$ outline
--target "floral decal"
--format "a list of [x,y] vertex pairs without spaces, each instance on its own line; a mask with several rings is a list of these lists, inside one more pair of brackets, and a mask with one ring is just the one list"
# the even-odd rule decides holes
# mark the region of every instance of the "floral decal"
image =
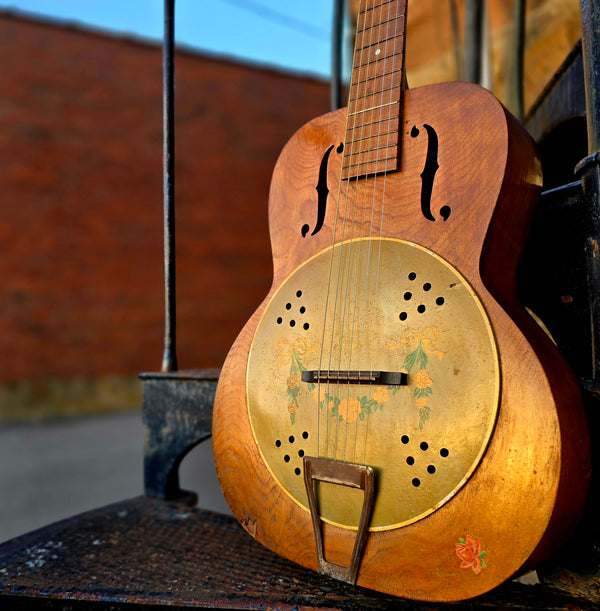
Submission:
[[[291,363],[287,380],[288,411],[290,416],[291,424],[295,424],[297,410],[299,407],[298,397],[300,392],[300,385],[302,372],[306,370],[302,362],[302,357],[308,352],[315,352],[314,348],[310,347],[304,339],[300,339],[293,343],[283,339],[278,343],[279,355],[279,363],[290,359]],[[310,392],[315,389],[315,384],[310,383],[306,386]]]
[[[440,335],[437,327],[429,327],[420,331],[409,328],[405,330],[398,344],[388,343],[388,347],[391,351],[401,348],[412,350],[404,357],[403,370],[407,373],[416,372],[411,376],[416,406],[419,411],[419,428],[422,430],[426,421],[430,419],[431,409],[429,405],[429,398],[433,393],[433,380],[427,368],[430,356],[434,355],[441,359],[444,355],[442,351],[433,350],[432,345],[436,343]],[[330,393],[328,384],[317,387],[315,383],[309,383],[305,385],[309,392],[313,392],[320,409],[327,409],[331,417],[350,424],[362,420],[367,416],[383,409],[387,401],[400,390],[401,386],[378,386],[371,395],[341,397]],[[296,413],[300,406],[299,399],[302,372],[306,371],[303,361],[305,354],[317,352],[315,347],[308,344],[305,338],[300,338],[293,342],[282,338],[278,344],[279,357],[278,362],[279,367],[290,362],[287,380],[288,410],[292,426],[296,420]]]
[[416,405],[419,410],[419,428],[422,430],[426,421],[429,420],[431,411],[429,404],[428,398],[433,392],[433,382],[426,368],[428,361],[428,357],[421,342],[420,342],[415,350],[407,355],[404,361],[404,367],[409,374],[413,369],[417,369],[416,373],[413,377],[414,389],[414,395],[416,399]]
[[[301,384],[301,377],[306,368],[303,363],[304,355],[316,352],[315,348],[307,343],[306,339],[302,338],[292,343],[286,339],[281,339],[278,344],[279,356],[277,365],[282,366],[286,363],[290,363],[289,374],[287,378],[287,386],[288,408],[291,424],[294,425],[296,420],[296,414],[300,406],[299,397],[301,387],[305,387],[308,391],[312,392],[321,410],[327,407],[330,417],[349,423],[353,423],[383,408],[384,403],[390,399],[390,390],[386,387],[377,387],[372,396],[363,396],[357,397],[349,396],[342,398],[329,393],[328,384],[318,385],[313,383]],[[399,387],[389,387],[395,393]]]
[[477,541],[467,533],[466,538],[459,538],[458,543],[455,544],[455,553],[461,561],[460,568],[465,569],[471,568],[476,575],[480,574],[483,569],[487,568],[486,562],[484,560],[488,552],[482,550],[482,545],[481,541]]
[[[288,411],[289,412],[292,425],[295,424],[295,415],[299,406],[298,397],[300,391],[301,373],[307,369],[303,365],[301,360],[295,351],[293,349],[290,370],[290,374],[287,379]],[[307,387],[311,391],[315,388],[315,384],[309,383],[308,382]]]
[[[432,350],[431,346],[436,343],[439,338],[439,329],[435,327],[429,327],[421,331],[410,329],[405,330],[398,345],[388,344],[389,349],[406,348],[414,348],[404,359],[404,370],[408,373],[416,372],[412,378],[414,389],[415,402],[419,412],[419,427],[422,431],[426,421],[430,419],[431,410],[428,399],[433,393],[433,381],[427,369],[430,355],[434,355],[441,359],[445,354],[440,351]],[[390,387],[393,393],[397,392],[398,387]]]
[[374,392],[372,397],[367,396],[357,397],[347,397],[340,400],[340,397],[331,395],[327,392],[322,393],[324,400],[319,403],[322,409],[327,401],[331,416],[345,422],[350,424],[363,419],[368,415],[382,409],[385,402],[389,400],[390,396],[388,389],[384,387],[378,387]]

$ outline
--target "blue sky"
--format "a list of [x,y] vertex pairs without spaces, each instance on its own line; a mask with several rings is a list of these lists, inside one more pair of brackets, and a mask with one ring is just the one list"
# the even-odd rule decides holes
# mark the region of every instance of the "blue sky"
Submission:
[[[293,2],[288,0],[176,0],[176,42],[198,49],[299,71],[328,76],[330,72],[330,36],[333,0],[302,0]],[[162,37],[164,0],[0,0],[0,7],[72,22],[121,33],[128,33],[157,40]]]

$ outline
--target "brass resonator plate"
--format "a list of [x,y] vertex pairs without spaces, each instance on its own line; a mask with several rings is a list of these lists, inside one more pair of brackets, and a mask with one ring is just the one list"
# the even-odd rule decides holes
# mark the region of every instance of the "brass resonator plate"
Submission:
[[[370,528],[374,531],[399,527],[427,516],[452,497],[474,471],[483,456],[495,424],[499,402],[500,378],[497,348],[489,320],[477,295],[458,271],[430,250],[399,239],[360,239],[325,250],[298,268],[282,285],[265,310],[254,337],[247,369],[247,398],[251,427],[265,464],[286,493],[308,512],[308,503],[302,473],[304,455],[372,466],[376,473],[376,497]],[[328,484],[318,484],[319,511],[323,519],[343,527],[356,528],[362,504],[361,492]],[[358,384],[342,379],[336,381],[302,382],[302,371],[376,371],[407,373],[405,385]]]

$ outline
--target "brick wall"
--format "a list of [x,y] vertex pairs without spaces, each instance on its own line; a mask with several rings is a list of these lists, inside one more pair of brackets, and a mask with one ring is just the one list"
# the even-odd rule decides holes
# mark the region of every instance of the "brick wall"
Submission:
[[[0,21],[1,92],[0,97],[0,194],[3,212],[0,216],[0,383],[56,378],[67,379],[113,375],[132,376],[141,371],[158,371],[162,356],[163,314],[162,197],[162,60],[159,46],[1,14]],[[269,288],[271,269],[266,213],[269,180],[278,154],[288,137],[307,120],[328,111],[328,88],[326,83],[190,53],[178,53],[176,62],[178,319],[179,367],[219,367],[232,340]]]

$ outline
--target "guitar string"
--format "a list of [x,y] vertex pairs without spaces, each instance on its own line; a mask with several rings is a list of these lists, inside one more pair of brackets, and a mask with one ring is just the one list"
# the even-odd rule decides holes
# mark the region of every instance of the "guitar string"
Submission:
[[[357,367],[360,372],[363,368],[363,357],[367,341],[366,335],[369,307],[376,307],[377,299],[369,301],[369,292],[372,252],[372,241],[375,211],[374,199],[373,197],[367,240],[361,240],[360,251],[361,264],[357,267],[356,298],[356,304],[358,304],[358,291],[361,285],[364,295],[361,312],[362,320],[353,320],[353,328],[360,327],[360,336]],[[376,172],[372,179],[372,191],[374,195],[377,189],[378,175],[377,171],[380,160],[380,153],[381,121],[386,104],[383,103],[384,80],[382,79],[381,88],[373,91],[370,95],[373,102],[370,106],[376,110],[379,109],[379,118],[370,122],[370,134],[365,137],[367,146],[366,152],[367,158],[363,163],[373,163]],[[389,36],[391,8],[394,3],[388,3],[386,21],[382,19],[383,5],[376,6],[380,10],[379,19],[372,13],[371,33],[368,48],[377,54]],[[354,442],[352,452],[352,460],[357,461],[357,447],[360,421],[366,418],[365,428],[369,418],[369,411],[372,407],[373,388],[369,385],[366,396],[358,398],[356,408],[360,410],[354,429]],[[373,67],[373,75],[367,80],[373,80],[386,71],[386,67],[389,57],[386,50],[382,58],[383,62],[367,60]],[[374,42],[374,32],[377,27],[381,33],[382,24],[386,24],[386,35],[382,43],[380,35]],[[371,358],[369,374],[373,372],[373,337],[371,334],[367,354],[371,353]],[[369,192],[366,181],[363,191],[363,211],[367,211],[367,198]],[[375,150],[375,159],[370,162],[368,154]],[[367,242],[366,261],[363,261],[363,248]],[[366,413],[362,415],[363,401],[366,401]],[[377,137],[377,146],[373,148],[372,143]],[[367,462],[363,451],[363,462]]]
[[[350,265],[348,274],[354,273],[354,290],[352,320],[349,326],[351,330],[351,337],[348,349],[348,370],[362,371],[362,356],[365,343],[364,338],[366,307],[368,291],[368,275],[371,244],[365,239],[365,217],[367,210],[368,183],[365,178],[359,183],[357,178],[356,200],[359,200],[359,190],[362,200],[360,206],[360,238],[357,245],[352,247],[352,252],[358,251],[357,257],[358,261],[353,271]],[[362,409],[362,393],[358,393],[358,397],[352,395],[352,387],[348,381],[346,395],[344,454],[344,461],[347,457],[349,429],[352,420],[354,434],[351,452],[352,461],[356,461],[356,448]],[[367,82],[380,72],[379,67],[380,62],[369,57],[375,49],[377,41],[374,33],[382,19],[377,20],[375,10],[382,10],[381,4],[373,8],[368,29],[368,42],[364,31],[360,41],[362,53],[359,61],[361,66],[367,66]],[[361,119],[358,160],[355,165],[357,177],[361,176],[360,165],[369,165],[369,155],[372,151],[372,145],[376,129],[382,131],[379,121],[371,121],[365,126],[364,114]],[[365,95],[360,96],[366,108],[379,106],[381,117],[382,107],[376,103],[381,91],[375,90],[368,95],[365,84]],[[379,162],[379,150],[375,149],[376,153],[374,164],[376,169]],[[365,295],[364,303],[360,304],[360,294],[361,288]],[[363,268],[365,264],[365,248],[367,249],[365,277],[363,280]],[[358,352],[354,348],[355,333],[358,338]],[[366,399],[370,400],[372,390],[369,386]],[[356,413],[350,413],[351,400]],[[351,288],[348,281],[347,299]],[[388,3],[388,17],[392,4]],[[370,132],[365,136],[365,127]],[[373,210],[371,210],[371,224],[373,217]],[[354,358],[355,366],[351,366]],[[373,112],[364,109],[363,112]],[[360,183],[363,188],[358,189]],[[356,222],[356,215],[352,221]]]
[[[327,370],[332,370],[332,362],[335,327],[342,257],[346,227],[348,201],[349,179],[343,179],[343,164],[347,155],[351,158],[354,144],[351,138],[348,143],[350,115],[348,112],[345,120],[344,148],[336,201],[334,224],[329,265],[328,281],[325,302],[322,338],[319,359],[319,371],[323,371],[324,353],[326,342],[327,325],[329,317],[331,321],[331,331],[329,339],[329,352]],[[325,442],[324,457],[329,458],[329,425],[330,417],[329,413],[330,407],[330,381],[328,376],[324,394],[320,375],[317,382],[317,454],[321,456],[321,420],[322,402],[324,406],[325,430]],[[340,204],[343,197],[345,201],[340,243],[336,249],[336,237],[338,229],[338,220],[340,216]],[[339,259],[336,288],[332,296],[333,275],[336,253],[339,253]],[[352,131],[356,125],[356,114],[353,119]],[[331,301],[333,301],[333,313],[330,314]],[[342,192],[344,185],[345,189],[344,195]],[[362,0],[365,4],[368,0]]]
[[[351,304],[352,309],[351,322],[348,326],[350,330],[350,337],[347,349],[347,372],[356,369],[353,365],[354,345],[360,286],[360,272],[363,260],[364,238],[363,234],[366,209],[366,189],[359,189],[360,166],[364,157],[365,152],[362,148],[362,144],[366,144],[368,153],[369,140],[373,135],[374,125],[369,126],[370,136],[364,139],[364,123],[361,116],[360,127],[360,137],[358,141],[358,158],[356,174],[356,187],[354,191],[354,207],[352,220],[351,245],[348,258],[345,302]],[[366,66],[367,81],[369,79],[370,68],[377,73],[377,62],[369,61],[369,50],[373,45],[374,30],[372,22],[368,29],[369,44],[365,44],[366,17],[362,32],[357,34],[356,46],[360,44],[361,56],[356,58],[359,63],[359,68]],[[345,386],[345,399],[346,403],[344,415],[343,446],[343,460],[347,460],[349,420],[355,416],[351,412],[351,400],[361,401],[352,395],[352,385],[349,378]],[[369,95],[360,96],[356,93],[356,98],[362,100],[365,104],[368,97],[374,97],[378,92],[374,92]],[[358,421],[354,419],[354,448],[356,445],[356,440]],[[354,299],[350,297],[352,276],[354,275]],[[355,245],[354,232],[358,223],[359,231],[358,241]],[[359,344],[358,372],[360,367],[362,344]],[[353,271],[353,256],[357,258],[356,271]],[[346,317],[344,312],[342,327],[346,329]],[[357,206],[359,206],[360,219],[357,224]],[[365,109],[356,110],[357,116],[363,113]],[[342,345],[340,346],[340,370],[341,366]],[[352,454],[353,460],[355,456],[354,450]],[[358,203],[362,195],[362,202]],[[361,90],[358,84],[357,91]],[[354,254],[358,248],[358,254]],[[356,142],[355,136],[352,141]]]
[[[354,305],[350,330],[350,341],[347,349],[348,371],[355,369],[351,365],[354,353],[354,333],[357,326],[356,314],[359,301],[358,297],[362,279],[363,253],[365,245],[364,240],[360,239],[358,246],[358,263],[354,272],[353,267],[356,248],[353,243],[355,242],[356,212],[360,189],[356,188],[354,192],[353,214],[351,224],[351,234],[349,240],[351,246],[348,250],[346,265],[346,281],[341,283],[344,293],[340,338],[338,371],[342,371],[342,355],[344,351],[344,336],[347,324],[346,318],[351,289],[351,279],[354,279],[355,286]],[[363,20],[363,29],[359,28],[356,45],[360,45],[360,56],[356,54],[360,74],[363,66],[367,66],[367,78],[365,82],[372,80],[376,76],[369,76],[369,66],[373,67],[374,74],[381,73],[376,60],[364,59],[369,50],[374,50],[375,43],[373,39],[375,28],[381,28],[384,23],[388,34],[391,21],[390,17],[392,5],[397,6],[392,2],[372,6],[373,11],[370,16],[370,23],[367,28],[368,18]],[[335,447],[335,458],[338,454],[337,447],[339,437],[337,428],[343,413],[344,425],[343,431],[344,443],[343,458],[347,458],[348,430],[351,418],[356,423],[354,427],[354,449],[351,455],[355,458],[358,432],[359,416],[358,410],[362,411],[361,397],[356,398],[351,395],[351,380],[347,380],[346,386],[345,399],[341,397],[339,380],[337,397],[339,413],[336,422]],[[358,162],[353,165],[357,168],[355,179],[359,187],[360,165],[369,165],[369,154],[373,149],[368,146],[375,136],[374,131],[376,123],[378,131],[377,140],[379,144],[381,129],[381,121],[371,121],[370,126],[370,135],[364,138],[364,124],[361,120],[360,125],[362,140],[367,146],[367,151],[358,150]],[[369,276],[372,242],[368,240],[367,249],[367,266],[365,272],[365,284],[363,289],[365,293],[365,304],[363,304],[363,315],[362,336],[359,348],[359,360],[358,372],[362,369],[362,354],[364,343],[364,331],[366,324],[367,308],[365,307],[368,294]],[[363,199],[361,208],[360,233],[360,238],[364,238],[364,221],[368,189],[362,189]],[[357,93],[355,99],[364,101],[371,96],[374,102],[376,97],[383,94],[376,90],[372,93],[361,96]],[[375,207],[372,202],[371,223],[369,227],[369,236],[373,234],[373,222]],[[383,109],[387,104],[372,105],[375,110],[379,108],[380,120],[383,115]],[[383,58],[383,74],[390,57],[386,51]],[[380,147],[376,147],[375,170],[380,160]],[[370,110],[363,109],[353,109],[355,117]],[[381,19],[385,4],[387,4],[387,17],[385,21]],[[375,174],[373,185],[373,197],[376,191],[377,174]],[[366,399],[370,401],[372,397],[372,388],[369,388]],[[369,38],[368,44],[365,44],[365,32],[368,32]],[[377,20],[375,10],[381,10]],[[356,89],[360,91],[361,77]],[[351,157],[346,165],[351,166]],[[355,142],[355,134],[352,139],[353,146]],[[370,368],[372,373],[372,360],[371,356]],[[352,406],[356,414],[350,412]],[[345,409],[341,409],[345,401]],[[382,90],[385,84],[382,80]],[[366,161],[363,155],[366,151]],[[371,346],[371,355],[373,351]]]
[[[358,189],[354,188],[353,212],[350,224],[350,238],[347,237],[346,226],[349,220],[348,211],[350,185],[352,181],[356,181],[357,187],[360,174],[359,168],[362,163],[356,163],[357,169],[355,173],[349,170],[346,182],[346,187],[344,196],[345,200],[341,240],[338,246],[339,260],[332,321],[329,361],[328,370],[332,369],[333,352],[337,330],[339,346],[338,372],[342,370],[342,363],[341,359],[343,351],[346,316],[346,312],[352,267],[354,229],[356,225],[356,204],[358,196]],[[355,53],[359,68],[354,74],[358,82],[357,89],[359,91],[364,66],[370,65],[363,60],[366,51],[373,43],[373,37],[375,25],[374,13],[371,14],[371,22],[369,29],[365,27],[367,23],[366,12],[361,13],[363,18],[361,23],[363,32],[360,54]],[[333,457],[337,459],[338,452],[339,426],[343,404],[340,379],[335,382],[336,390],[334,401],[337,401],[337,411],[335,421],[335,429],[333,433],[334,444]],[[346,165],[350,166],[355,154],[355,138],[357,127],[358,117],[360,113],[355,106],[352,123],[352,135],[350,139],[350,150],[346,148],[345,153],[348,160]],[[345,437],[347,441],[347,430],[350,413],[350,384],[346,383],[346,397],[345,412],[343,413]],[[329,411],[327,408],[326,445],[326,456],[329,456]],[[331,396],[330,384],[328,380],[325,398],[328,404]],[[364,31],[367,31],[370,38],[369,45],[364,45]],[[370,129],[372,137],[377,122],[371,122]],[[340,306],[340,291],[344,291],[344,298]],[[343,276],[344,262],[347,270],[345,282]],[[363,188],[364,202],[366,202],[367,190]],[[372,10],[381,9],[383,5],[376,5]],[[363,202],[362,212],[363,216],[366,206]],[[393,2],[388,4],[388,14],[393,3]],[[388,29],[390,22],[388,18],[385,23]],[[351,248],[345,249],[347,240]],[[342,310],[341,318],[338,312],[339,306]],[[360,96],[356,97],[363,100],[368,96]],[[362,151],[358,151],[359,161],[362,161],[360,155]],[[350,350],[348,358],[352,358],[352,350]],[[385,55],[384,64],[389,60]],[[370,95],[375,97],[377,91]],[[360,243],[360,251],[364,244]],[[361,135],[364,130],[361,125]],[[318,392],[321,397],[321,388]],[[365,82],[371,80],[370,76]],[[377,162],[379,155],[377,150]],[[356,45],[358,46],[358,35]],[[367,67],[367,77],[369,72]],[[378,129],[381,130],[380,123]]]
[[[356,215],[358,196],[358,170],[355,176],[350,167],[355,151],[355,136],[360,113],[355,104],[352,124],[352,135],[350,139],[352,149],[348,158],[348,175],[346,181],[344,229],[341,243],[339,247],[340,257],[340,264],[338,270],[338,278],[336,302],[340,301],[341,314],[338,319],[336,308],[334,320],[334,335],[336,325],[338,329],[337,370],[342,372],[342,361],[346,329],[346,315],[348,304],[348,293],[350,285],[352,267],[354,234],[356,223]],[[336,382],[336,389],[335,398],[337,402],[337,410],[335,422],[334,448],[333,455],[336,460],[338,455],[339,428],[340,420],[343,417],[344,425],[342,433],[347,439],[347,423],[350,406],[349,397],[350,387],[349,379],[343,388],[342,382],[339,378]],[[355,52],[355,58],[358,63],[357,79],[360,83],[364,65],[362,59],[366,50],[362,47],[359,53]],[[363,29],[366,22],[366,11],[362,11],[362,23]],[[350,220],[348,214],[348,206],[351,199],[352,215]],[[345,414],[343,414],[344,401],[342,397],[344,389],[346,395]],[[347,235],[346,224],[349,220],[350,236]],[[355,44],[358,50],[359,37],[357,33]],[[341,288],[343,295],[340,299],[339,292]],[[354,181],[355,187],[351,191],[351,186]]]
[[[353,218],[351,224],[351,236],[349,240],[346,236],[346,225],[348,221],[348,209],[350,184],[353,179],[357,181],[360,174],[358,168],[354,176],[349,168],[347,179],[340,178],[336,208],[336,216],[334,220],[334,228],[329,270],[329,279],[325,304],[325,322],[329,311],[332,286],[332,274],[334,267],[334,258],[337,250],[339,254],[339,259],[336,288],[334,297],[333,314],[332,319],[328,369],[331,370],[336,328],[338,317],[338,306],[340,299],[340,287],[344,285],[342,277],[343,261],[346,241],[352,242],[355,224],[356,204],[356,196],[354,202]],[[329,427],[329,397],[332,397],[329,378],[327,380],[326,393],[322,392],[321,379],[317,383],[317,449],[319,454],[321,446],[320,440],[321,430],[321,402],[324,398],[326,423],[325,430],[325,456],[329,457],[329,440],[330,436]],[[355,142],[354,136],[348,139],[350,116],[346,116],[346,139],[344,149],[344,157],[348,157],[348,166],[351,165],[352,157],[356,154],[354,150]],[[332,247],[336,242],[340,204],[342,197],[342,184],[345,184],[344,203],[345,201],[340,243],[336,249]],[[346,306],[349,281],[346,280],[346,296],[341,319],[340,337],[339,341],[340,347],[340,359],[343,342]],[[340,413],[339,408],[341,403],[339,390],[340,384],[338,379],[337,384],[338,414],[336,419],[334,457],[337,457],[338,426]],[[362,70],[364,62],[360,60],[358,72],[354,71],[357,92],[362,84]],[[323,356],[323,350],[325,343],[326,324],[324,324],[319,363],[319,369],[322,370]],[[371,40],[369,45],[361,45],[360,54],[364,55],[366,49],[372,44],[373,26],[371,26],[369,33]],[[352,121],[352,133],[356,132],[358,114],[354,114]],[[349,413],[349,404],[347,400],[345,421],[347,426],[347,417]],[[347,264],[348,274],[351,269],[351,258]],[[366,21],[363,9],[363,26]],[[389,19],[386,23],[386,28],[389,29]],[[371,138],[374,122],[371,123]],[[392,2],[388,5],[388,14],[390,9]],[[372,78],[367,78],[364,83],[368,82]],[[384,80],[382,76],[382,87],[384,87]],[[341,370],[341,361],[337,370]],[[384,62],[389,61],[386,55]],[[380,115],[384,111],[380,107]],[[378,162],[379,150],[376,157]],[[381,5],[373,8],[381,8]],[[352,249],[350,249],[350,258]],[[379,131],[381,127],[379,123]]]
[[[376,323],[380,264],[381,260],[381,238],[378,243],[378,254],[376,266],[375,292],[370,296],[369,290],[372,258],[373,254],[373,231],[375,226],[376,200],[377,187],[380,177],[376,173],[372,182],[371,218],[369,225],[369,233],[364,288],[363,314],[361,336],[361,350],[359,354],[359,370],[362,370],[363,348],[367,341],[365,336],[368,329],[368,323],[369,303],[372,310],[373,319],[371,329],[376,330]],[[385,74],[389,62],[390,30],[392,19],[392,8],[397,15],[399,7],[399,2],[388,3],[385,25],[386,31],[383,44],[377,48],[384,47],[384,55],[381,69],[375,68],[377,74]],[[379,118],[377,122],[377,142],[375,164],[377,169],[380,159],[380,151],[388,147],[380,147],[382,135],[382,121],[384,114],[384,108],[387,108],[388,118],[391,118],[390,106],[384,104],[383,99],[385,88],[385,81],[383,77],[380,89],[372,94],[379,96]],[[369,384],[367,409],[364,420],[365,424],[363,428],[364,444],[362,455],[362,463],[367,464],[367,446],[370,417],[370,410],[375,409],[372,404],[373,394],[373,387]],[[376,346],[374,344],[374,334],[371,333],[368,355],[370,355],[369,374],[372,375],[374,368],[373,363]],[[357,461],[358,426],[356,427],[353,459]],[[382,235],[383,209],[384,202],[382,200],[379,233],[380,239]],[[394,41],[392,52],[392,72],[393,72],[396,54]],[[384,135],[387,139],[386,145],[389,145],[390,135],[388,126]],[[371,138],[375,138],[375,127],[371,126]],[[387,164],[383,174],[384,186],[387,174]],[[376,27],[381,31],[382,20],[380,19]],[[365,202],[367,195],[367,189],[365,189]],[[393,99],[392,93],[389,101]],[[394,36],[398,33],[394,30]]]
[[[399,54],[401,65],[400,69],[401,81],[397,84],[398,90],[394,87],[390,87],[389,98],[390,102],[393,101],[395,92],[398,100],[400,102],[398,110],[399,116],[397,134],[398,141],[397,150],[397,154],[401,157],[402,151],[401,143],[402,135],[402,85],[406,37],[407,7],[407,0],[399,0],[396,4],[396,19],[394,35],[394,40],[397,41],[399,35],[402,35],[401,50],[398,55],[395,46],[396,42],[394,42],[394,52],[392,56],[392,67],[391,72],[394,73],[396,69],[395,62]],[[375,304],[379,297],[383,228],[386,198],[387,176],[388,174],[387,169],[383,174],[383,182],[382,186],[380,218],[378,251],[377,258],[375,288]],[[365,431],[365,438],[363,455],[365,462],[368,448],[369,425],[371,420],[368,413]],[[397,20],[400,16],[403,19],[401,28],[399,28]],[[390,133],[389,130],[386,136],[388,146],[390,141]],[[376,312],[374,309],[373,316],[373,324],[376,324]],[[371,354],[371,372],[373,369],[373,351]],[[373,206],[375,201],[375,190],[373,193]],[[401,29],[400,34],[397,29]],[[400,157],[398,163],[400,163]]]

